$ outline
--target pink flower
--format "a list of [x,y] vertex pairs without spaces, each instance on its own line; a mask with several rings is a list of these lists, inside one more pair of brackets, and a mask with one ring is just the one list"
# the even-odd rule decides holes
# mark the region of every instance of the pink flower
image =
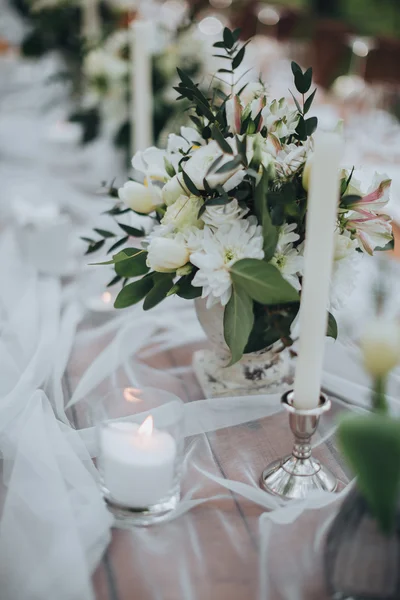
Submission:
[[392,234],[391,219],[388,215],[382,214],[379,215],[360,210],[351,214],[352,218],[347,221],[346,228],[351,231],[358,240],[360,244],[361,249],[371,256],[376,248],[382,248],[388,244],[392,239]]
[[382,176],[375,174],[374,180],[367,194],[359,200],[348,206],[348,208],[359,212],[368,211],[376,214],[385,207],[389,200],[389,194],[391,183],[391,179],[382,179]]

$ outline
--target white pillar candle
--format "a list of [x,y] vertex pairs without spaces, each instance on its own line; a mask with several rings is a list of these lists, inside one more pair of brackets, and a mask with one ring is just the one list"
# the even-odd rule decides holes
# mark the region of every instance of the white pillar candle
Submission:
[[152,38],[154,34],[151,22],[140,20],[136,20],[131,23],[131,99],[131,131],[132,154],[140,150],[144,150],[153,144],[153,129],[152,125],[153,111],[152,78],[152,65],[151,48]]
[[304,269],[299,320],[300,334],[294,386],[294,403],[298,409],[310,409],[318,406],[319,400],[328,311],[331,276],[334,252],[334,245],[340,184],[339,169],[342,146],[340,137],[334,133],[324,133],[317,136],[315,142],[315,150],[312,163],[307,211],[304,262]]
[[144,422],[141,426],[131,423],[121,423],[111,424],[102,428],[100,437],[101,449],[101,459],[103,482],[111,497],[117,503],[130,508],[145,508],[156,504],[168,495],[173,486],[175,459],[177,451],[175,439],[167,432],[154,429],[151,415]]
[[99,42],[101,35],[101,25],[99,9],[99,0],[82,0],[82,36],[89,45],[94,45]]

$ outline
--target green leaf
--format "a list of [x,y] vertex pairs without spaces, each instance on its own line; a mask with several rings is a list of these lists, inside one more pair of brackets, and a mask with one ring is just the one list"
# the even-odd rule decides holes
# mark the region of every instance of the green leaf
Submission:
[[317,89],[315,89],[312,93],[307,99],[304,104],[304,114],[308,114],[307,113],[310,109],[316,93],[317,91]]
[[385,246],[381,247],[375,247],[374,251],[390,251],[394,250],[395,246],[395,241],[394,236]]
[[228,173],[229,172],[235,169],[242,164],[242,159],[240,155],[234,157],[231,161],[229,161],[220,167],[216,172],[216,174]]
[[146,264],[147,255],[147,251],[141,250],[143,251],[139,251],[134,255],[126,260],[119,261],[115,263],[115,271],[119,276],[128,278],[135,277],[146,274],[149,270]]
[[307,93],[311,87],[313,70],[311,66],[304,72],[303,76],[304,92],[301,93]]
[[231,147],[222,134],[220,130],[216,124],[215,123],[212,127],[212,132],[213,138],[218,144],[224,153],[231,154],[233,154],[233,151]]
[[254,202],[255,211],[262,228],[264,243],[263,247],[265,255],[264,259],[268,262],[271,260],[275,252],[278,240],[279,233],[279,229],[273,225],[267,204],[267,198],[269,179],[267,172],[263,169],[263,174],[260,182],[255,189]]
[[262,260],[252,259],[242,259],[234,264],[230,270],[231,277],[234,284],[243,287],[251,298],[264,305],[271,305],[291,303],[300,301],[298,293],[282,276],[278,269],[274,266]]
[[186,186],[189,191],[196,196],[200,196],[200,192],[199,191],[193,182],[190,178],[185,172],[183,169],[182,173],[183,179]]
[[121,277],[117,275],[107,284],[106,288],[107,287],[111,287],[120,281],[121,281],[122,277]]
[[224,334],[225,340],[231,352],[231,360],[229,366],[239,361],[242,356],[250,335],[254,323],[253,302],[251,298],[241,286],[234,286],[231,297],[225,308],[224,315]]
[[220,163],[223,159],[224,158],[223,155],[220,155],[214,160],[208,169],[207,174],[206,172],[206,177],[215,170]]
[[130,236],[135,237],[142,237],[146,235],[144,229],[139,229],[120,223],[118,223],[119,227],[126,233]]
[[296,132],[297,136],[300,141],[305,141],[307,138],[307,130],[304,118],[301,116],[298,123],[296,130]]
[[224,73],[231,74],[233,73],[233,70],[229,69],[221,68],[216,72],[220,73]]
[[237,29],[233,30],[232,35],[235,43],[237,42],[240,36],[241,30],[241,28],[235,28]]
[[105,238],[94,243],[89,246],[85,254],[87,255],[95,252],[100,249],[104,245],[105,241]]
[[174,273],[155,273],[153,276],[153,280],[154,284],[152,288],[147,295],[144,301],[143,306],[143,310],[148,310],[154,307],[167,297],[167,295],[173,285]]
[[297,109],[300,114],[303,114],[303,112],[301,108],[299,103],[294,95],[290,89],[289,91],[291,94],[295,103]]
[[291,69],[294,76],[300,73],[302,76],[302,71],[299,65],[294,61],[292,61],[291,64]]
[[400,422],[389,416],[376,415],[372,416],[354,416],[343,419],[338,428],[338,441],[349,464],[353,471],[357,476],[358,487],[363,494],[373,515],[377,520],[383,531],[388,533],[393,528],[400,486]]
[[232,69],[234,70],[239,67],[242,62],[245,55],[246,47],[247,46],[243,46],[238,52],[235,56],[232,62]]
[[129,236],[125,236],[116,242],[111,246],[107,252],[107,254],[109,254],[111,253],[119,247],[127,242],[129,238]]
[[214,42],[213,47],[220,48],[225,48],[225,43],[222,41],[220,41],[215,43]]
[[344,195],[347,190],[353,175],[354,171],[354,166],[353,166],[351,171],[347,179],[347,180],[343,178],[341,182],[341,195]]
[[334,316],[329,312],[328,315],[327,333],[325,334],[329,337],[331,337],[336,340],[338,335],[338,328],[336,320]]
[[127,285],[120,291],[115,301],[114,306],[117,309],[121,309],[135,304],[141,301],[150,291],[153,285],[153,281],[151,277],[144,277],[142,279]]
[[306,133],[308,137],[312,135],[315,131],[317,129],[318,123],[318,118],[316,117],[311,117],[304,121],[306,122],[305,123]]
[[193,272],[180,278],[177,283],[178,288],[176,293],[180,298],[191,300],[200,297],[202,293],[202,287],[194,287],[192,284],[193,279],[197,271],[193,271]]
[[234,46],[235,40],[231,31],[229,28],[225,27],[223,31],[223,41],[226,48],[230,49]]
[[109,238],[116,237],[116,234],[106,230],[95,228],[94,227],[94,231],[100,235],[104,238]]

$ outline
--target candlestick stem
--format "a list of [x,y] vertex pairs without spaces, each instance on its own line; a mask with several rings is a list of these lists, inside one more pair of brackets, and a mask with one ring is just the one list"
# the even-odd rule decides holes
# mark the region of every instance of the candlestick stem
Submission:
[[291,456],[273,462],[263,471],[260,482],[262,489],[286,499],[302,499],[307,497],[311,491],[317,490],[333,492],[337,489],[337,479],[328,469],[317,460],[312,457],[311,439],[318,426],[320,415],[330,409],[331,404],[327,397],[321,394],[318,408],[301,410],[295,407],[293,401],[293,392],[289,391],[282,396],[282,404],[289,414],[289,424],[294,437],[294,443]]

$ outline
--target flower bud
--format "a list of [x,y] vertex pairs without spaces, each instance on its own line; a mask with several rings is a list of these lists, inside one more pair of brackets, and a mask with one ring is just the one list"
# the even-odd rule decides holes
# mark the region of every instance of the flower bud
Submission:
[[152,239],[148,247],[147,266],[158,272],[172,272],[186,264],[189,260],[189,251],[183,239],[182,240],[177,236],[175,239],[158,237]]
[[380,317],[367,325],[360,342],[364,365],[366,369],[372,377],[377,378],[385,377],[400,361],[400,330],[397,324],[391,320]]
[[127,181],[118,191],[118,195],[121,201],[125,203],[130,208],[138,213],[147,214],[155,210],[156,207],[162,203],[160,190],[154,186],[148,186],[132,181]]
[[164,186],[162,190],[162,195],[164,203],[169,206],[175,202],[181,195],[186,193],[186,189],[183,183],[183,177],[181,173],[171,178]]

